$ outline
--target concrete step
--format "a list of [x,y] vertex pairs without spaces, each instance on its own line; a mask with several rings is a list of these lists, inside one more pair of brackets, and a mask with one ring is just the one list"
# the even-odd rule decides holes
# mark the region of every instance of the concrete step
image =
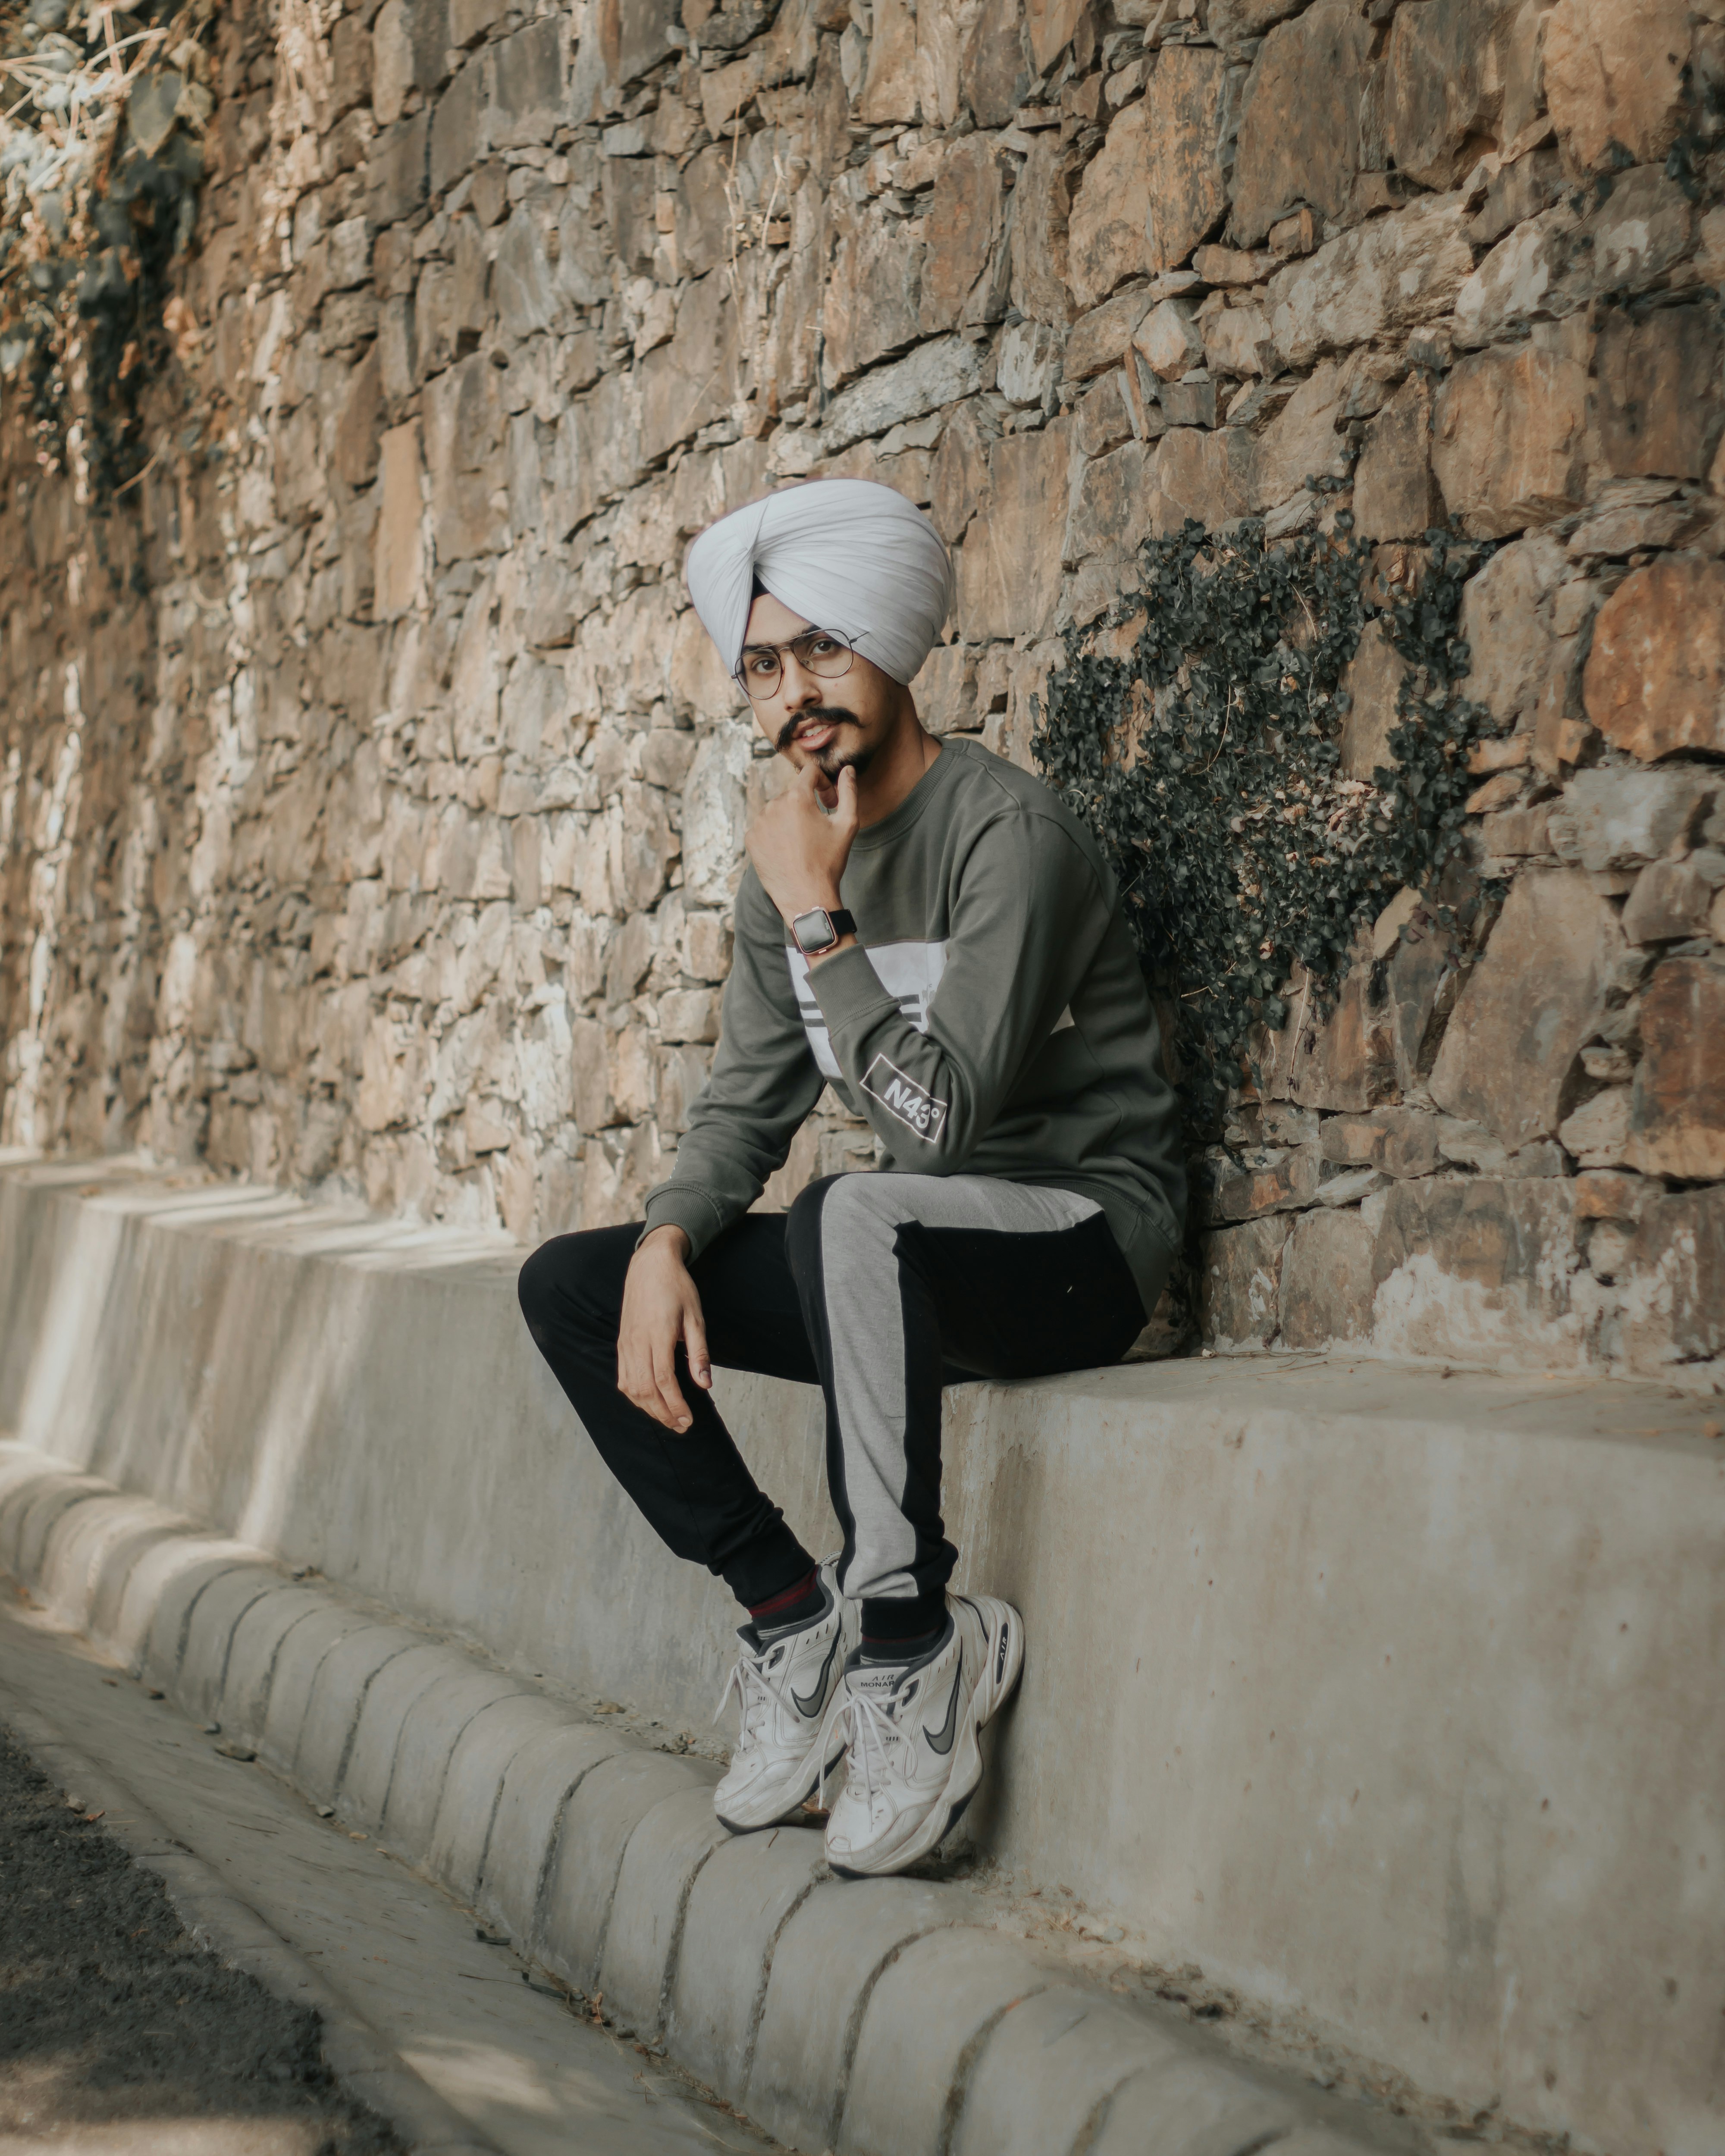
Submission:
[[[1291,2056],[1300,2048],[1431,2118],[1491,2118],[1604,2149],[1701,2156],[1725,2140],[1717,2045],[1725,1848],[1725,1743],[1716,1710],[1725,1472],[1717,1406],[1652,1385],[1262,1355],[1126,1368],[1046,1383],[955,1388],[947,1411],[947,1518],[969,1583],[1018,1602],[1030,1643],[1024,1684],[973,1817],[979,1846],[1020,1886],[1064,1886],[1150,1969],[1197,1969]],[[501,1664],[681,1727],[703,1721],[731,1655],[732,1613],[716,1584],[670,1562],[599,1468],[519,1325],[512,1248],[108,1163],[16,1164],[0,1176],[0,1421],[27,1450],[54,1455],[403,1615],[479,1643]],[[721,1400],[756,1471],[813,1547],[829,1543],[814,1395],[766,1380],[721,1376]],[[100,1578],[90,1621],[134,1642],[180,1562],[158,1547],[131,1585],[136,1524],[84,1486],[87,1523],[54,1561]],[[349,1650],[341,1665],[391,1701],[419,1681],[454,1699],[465,1679],[393,1640]],[[230,1675],[255,1686],[299,1589],[278,1585],[245,1604],[232,1630]],[[484,1776],[437,1831],[470,1860]],[[207,1586],[223,1613],[258,1585],[243,1575]],[[18,1523],[21,1564],[42,1546],[44,1512]],[[305,1754],[331,1772],[327,1734]]]
[[[712,1816],[712,1762],[649,1748],[441,1640],[320,1583],[313,1586],[182,1516],[9,1442],[0,1444],[0,1563],[60,1625],[88,1630],[146,1686],[207,1719],[230,1750],[259,1757],[305,1797],[453,1892],[621,2035],[670,2058],[723,2102],[808,2156],[1083,2155],[1098,2139],[1165,2156],[1248,2156],[1272,2140],[1312,2156],[1384,2156],[1413,2144],[1281,2077],[1249,2071],[1170,2015],[1134,2010],[987,1922],[987,1907],[963,1888],[911,1881],[841,1882],[829,1874],[814,1826],[732,1837]],[[428,2095],[521,2156],[551,2145],[531,2097],[535,2068],[547,2071],[556,2094],[590,2100],[593,2063],[532,2058],[544,2031],[465,2042],[445,2016],[401,2045]],[[249,1788],[230,1820],[222,1763],[179,1739],[179,1789],[146,1753],[113,1761],[162,1810],[193,1800],[188,1836],[223,1844],[285,1936],[316,1921],[293,1904],[295,1881],[257,1804],[281,1804]],[[424,2023],[475,1958],[471,1922],[407,1926],[395,1909],[387,1937]],[[22,1641],[16,1617],[0,1625],[0,1714],[18,1694],[79,1724],[76,1682],[44,1683],[43,1641]],[[622,2139],[568,2138],[571,2118],[549,2120],[558,2148],[711,2145],[691,2113],[672,2119],[670,2143],[624,2117]],[[358,1877],[332,1880],[314,1855],[315,1893],[343,1920]],[[351,1922],[336,1949],[356,1959]]]

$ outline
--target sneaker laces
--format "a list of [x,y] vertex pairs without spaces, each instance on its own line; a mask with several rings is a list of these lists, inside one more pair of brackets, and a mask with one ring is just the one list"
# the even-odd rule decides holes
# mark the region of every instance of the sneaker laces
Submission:
[[819,1784],[819,1803],[826,1810],[826,1789],[831,1769],[827,1763],[834,1730],[843,1732],[848,1780],[860,1768],[865,1791],[870,1809],[877,1788],[885,1789],[889,1778],[890,1744],[902,1736],[891,1716],[870,1695],[851,1690],[847,1683],[841,1683],[829,1706],[821,1730],[819,1752],[822,1763]]
[[717,1725],[734,1691],[737,1697],[741,1724],[740,1738],[746,1744],[758,1735],[757,1724],[761,1715],[775,1704],[783,1705],[782,1698],[762,1668],[765,1656],[757,1657],[744,1649],[734,1662],[716,1702],[711,1720]]

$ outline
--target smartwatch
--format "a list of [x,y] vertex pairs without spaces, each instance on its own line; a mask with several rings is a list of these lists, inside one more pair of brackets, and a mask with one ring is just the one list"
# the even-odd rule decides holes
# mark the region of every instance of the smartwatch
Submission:
[[790,924],[792,935],[798,948],[808,957],[821,955],[833,948],[845,936],[856,933],[856,925],[853,916],[848,910],[815,908],[794,916]]

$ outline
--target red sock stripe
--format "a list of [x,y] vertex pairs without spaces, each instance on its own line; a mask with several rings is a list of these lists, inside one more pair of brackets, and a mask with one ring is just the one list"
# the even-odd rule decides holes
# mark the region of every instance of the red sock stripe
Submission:
[[818,1582],[818,1571],[812,1568],[803,1578],[761,1604],[748,1605],[752,1618],[757,1621],[767,1619],[806,1599],[814,1593]]

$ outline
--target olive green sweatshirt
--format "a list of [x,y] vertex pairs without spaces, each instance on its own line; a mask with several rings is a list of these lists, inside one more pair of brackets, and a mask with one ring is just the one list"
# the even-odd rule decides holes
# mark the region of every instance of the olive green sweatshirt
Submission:
[[974,743],[952,738],[897,810],[857,834],[841,884],[841,901],[856,920],[858,942],[810,968],[750,867],[737,894],[734,966],[724,993],[721,1039],[709,1081],[693,1106],[670,1178],[648,1195],[648,1225],[680,1224],[696,1253],[755,1202],[826,1083],[877,1133],[888,1172],[978,1175],[1056,1186],[1092,1198],[1101,1208],[1149,1310],[1160,1291],[1179,1239],[1185,1195],[1176,1104],[1162,1069],[1158,1029],[1114,882],[1092,837],[1046,785]]

